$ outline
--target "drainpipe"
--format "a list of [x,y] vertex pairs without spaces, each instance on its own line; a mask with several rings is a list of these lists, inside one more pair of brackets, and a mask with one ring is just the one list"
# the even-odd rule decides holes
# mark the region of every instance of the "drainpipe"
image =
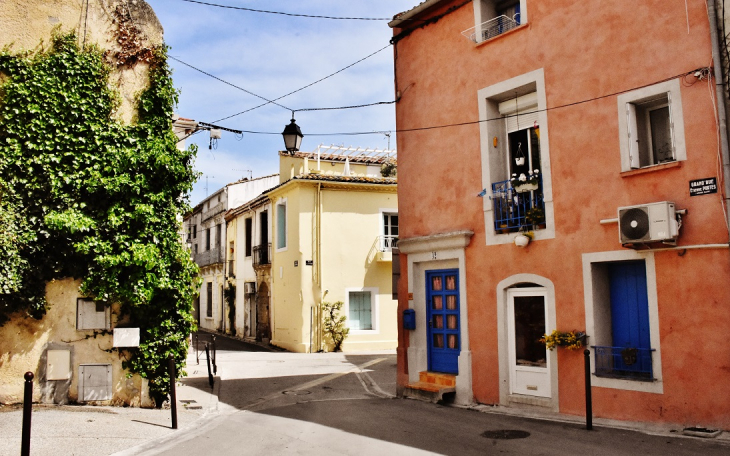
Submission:
[[[321,295],[322,285],[322,280],[321,249],[322,245],[321,240],[322,198],[321,183],[318,183],[317,190],[316,226],[317,234],[316,258],[315,259],[317,266],[317,289],[319,290],[321,298],[319,299],[318,322],[319,350],[323,350],[323,337],[322,302],[326,293]],[[319,168],[319,156],[318,158],[318,170]]]
[[724,205],[726,220],[726,225],[730,237],[730,153],[728,145],[728,134],[724,80],[717,28],[717,23],[716,4],[715,0],[708,0],[707,4],[712,46],[712,54],[714,66],[714,72],[716,83],[716,91],[719,128],[721,153],[723,169],[723,189]]

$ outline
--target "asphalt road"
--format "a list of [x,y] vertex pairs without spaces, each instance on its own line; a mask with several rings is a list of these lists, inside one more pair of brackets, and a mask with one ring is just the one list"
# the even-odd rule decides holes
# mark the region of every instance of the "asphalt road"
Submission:
[[579,424],[530,419],[395,398],[395,355],[304,354],[253,352],[234,344],[223,350],[219,344],[218,360],[220,413],[179,438],[145,454],[182,455],[269,455],[274,454],[321,455],[407,455],[430,454],[459,455],[672,455],[729,455],[727,442],[670,435],[650,435],[640,432],[596,426],[593,431],[587,431]]

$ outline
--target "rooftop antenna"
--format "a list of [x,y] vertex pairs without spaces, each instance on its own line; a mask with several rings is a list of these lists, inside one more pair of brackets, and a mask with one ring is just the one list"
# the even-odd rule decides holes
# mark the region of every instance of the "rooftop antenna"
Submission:
[[205,188],[206,194],[206,198],[207,198],[209,194],[209,190],[208,181],[209,177],[214,178],[215,178],[215,176],[211,176],[207,175],[205,176],[206,180]]
[[387,132],[382,132],[387,138],[387,149],[390,150],[390,144],[391,132],[389,131]]

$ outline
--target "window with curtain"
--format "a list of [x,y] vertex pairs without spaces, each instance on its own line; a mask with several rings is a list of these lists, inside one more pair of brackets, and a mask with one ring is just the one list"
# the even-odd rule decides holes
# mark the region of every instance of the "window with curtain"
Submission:
[[349,297],[348,328],[355,330],[373,330],[372,317],[372,306],[371,291],[350,291]]

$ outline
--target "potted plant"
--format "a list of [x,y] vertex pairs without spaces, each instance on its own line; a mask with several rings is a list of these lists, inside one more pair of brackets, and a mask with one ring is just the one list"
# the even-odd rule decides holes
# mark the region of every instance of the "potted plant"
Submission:
[[536,229],[541,229],[545,228],[545,214],[543,208],[536,206],[534,206],[526,211],[525,217],[525,221]]
[[548,350],[552,350],[557,346],[562,346],[570,350],[577,350],[583,346],[586,336],[585,332],[575,330],[566,332],[560,331],[556,329],[551,332],[551,334],[545,334],[540,340],[540,342],[544,343]]
[[514,240],[515,245],[523,248],[527,246],[532,239],[532,233],[528,231],[520,231],[517,235]]
[[540,177],[539,176],[539,170],[535,169],[534,171],[529,171],[527,175],[521,173],[518,177],[516,174],[512,174],[510,181],[511,185],[517,193],[521,193],[536,190],[538,189]]

